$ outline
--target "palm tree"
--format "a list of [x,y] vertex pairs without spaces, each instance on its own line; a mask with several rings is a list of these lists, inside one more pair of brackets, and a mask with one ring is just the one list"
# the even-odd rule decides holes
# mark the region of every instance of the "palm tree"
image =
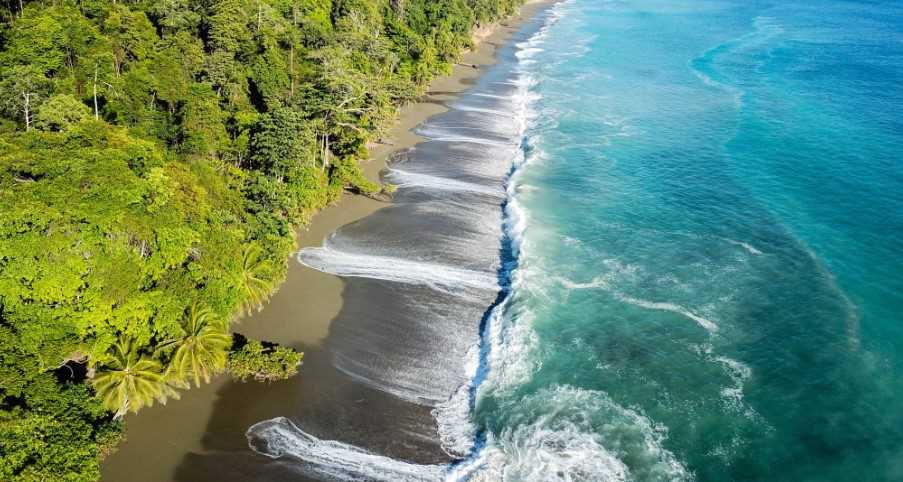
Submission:
[[220,319],[216,318],[209,309],[201,307],[196,303],[189,308],[181,325],[186,333],[183,338],[174,342],[177,346],[174,356],[167,370],[169,379],[178,383],[191,377],[198,387],[201,383],[201,378],[208,384],[211,376],[222,371],[225,367],[227,360],[227,353],[232,344],[232,338],[228,333],[226,323]]
[[178,398],[178,394],[165,380],[161,363],[157,360],[147,356],[140,355],[129,340],[123,340],[116,344],[111,361],[98,372],[91,382],[104,407],[115,413],[115,418],[121,418],[128,411],[135,412],[158,401],[165,404],[168,397]]
[[240,311],[244,314],[249,314],[255,309],[260,310],[272,291],[272,283],[263,277],[265,273],[271,270],[270,262],[260,257],[263,251],[257,242],[248,243],[243,251],[241,272],[237,276],[236,284],[244,296]]

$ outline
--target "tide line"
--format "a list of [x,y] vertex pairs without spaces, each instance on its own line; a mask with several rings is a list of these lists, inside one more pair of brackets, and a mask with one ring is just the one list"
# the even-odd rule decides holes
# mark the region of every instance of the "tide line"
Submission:
[[284,416],[256,423],[247,430],[246,435],[251,449],[260,454],[275,459],[288,456],[304,461],[308,469],[320,474],[345,480],[364,480],[386,482],[420,482],[441,480],[446,470],[445,465],[425,465],[413,464],[372,453],[355,446],[332,440],[322,440],[305,432]]
[[336,250],[329,247],[314,247],[300,250],[297,256],[297,260],[308,267],[339,276],[367,278],[393,282],[426,286],[453,295],[459,294],[459,289],[498,290],[498,284],[493,274],[439,264],[396,257],[362,254]]
[[427,188],[435,190],[448,191],[468,192],[484,194],[496,197],[503,197],[504,193],[501,186],[495,188],[474,183],[467,182],[454,179],[407,171],[393,168],[388,170],[388,176],[391,181],[399,187],[410,187],[414,186],[422,188]]

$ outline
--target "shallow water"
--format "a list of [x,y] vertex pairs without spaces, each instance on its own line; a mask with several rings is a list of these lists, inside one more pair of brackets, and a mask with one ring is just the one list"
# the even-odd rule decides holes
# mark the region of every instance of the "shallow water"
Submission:
[[896,2],[605,1],[573,0],[558,4],[525,27],[499,63],[447,112],[419,129],[428,140],[395,164],[386,177],[400,187],[395,206],[338,232],[320,249],[301,251],[299,261],[350,279],[349,311],[373,320],[330,338],[336,366],[369,386],[432,409],[445,450],[460,461],[450,466],[409,464],[337,441],[319,440],[288,419],[272,419],[248,430],[252,446],[264,454],[298,461],[316,477],[369,480],[654,480],[903,481],[903,173],[903,122],[903,8]]

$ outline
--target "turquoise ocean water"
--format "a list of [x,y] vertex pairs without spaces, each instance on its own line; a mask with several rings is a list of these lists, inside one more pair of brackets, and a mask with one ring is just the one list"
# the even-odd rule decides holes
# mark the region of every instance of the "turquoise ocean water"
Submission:
[[486,373],[477,390],[474,415],[481,447],[475,464],[505,480],[903,481],[903,80],[903,4],[893,1],[788,1],[576,0],[557,5],[546,28],[518,46],[517,61],[529,98],[525,143],[526,159],[510,180],[507,230],[517,262],[511,274],[511,294],[490,330]]

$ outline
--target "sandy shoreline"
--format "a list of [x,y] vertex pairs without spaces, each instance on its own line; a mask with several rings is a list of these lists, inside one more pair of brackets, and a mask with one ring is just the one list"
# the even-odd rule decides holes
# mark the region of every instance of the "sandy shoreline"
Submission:
[[[246,426],[265,418],[282,415],[287,402],[303,407],[315,387],[330,386],[330,377],[322,367],[328,364],[321,346],[329,332],[330,324],[343,307],[343,283],[340,278],[305,267],[291,258],[287,278],[264,310],[238,324],[236,330],[248,336],[294,346],[306,352],[306,360],[300,378],[310,378],[298,382],[268,385],[232,382],[226,377],[219,377],[213,383],[185,392],[181,400],[171,402],[165,407],[153,407],[136,416],[127,417],[127,438],[118,452],[107,459],[102,466],[104,481],[137,481],[201,480],[199,473],[207,480],[227,480],[209,472],[216,469],[198,461],[198,457],[213,451],[238,450],[244,444],[244,456],[255,456],[246,450],[243,431],[234,434],[236,427]],[[427,119],[447,110],[445,104],[472,85],[487,67],[495,63],[496,53],[520,26],[540,10],[554,1],[533,1],[524,6],[519,14],[496,26],[491,33],[477,32],[482,41],[474,51],[466,53],[450,75],[435,80],[422,100],[402,108],[389,137],[391,143],[375,145],[371,150],[371,159],[361,164],[368,178],[376,180],[393,154],[415,146],[421,139],[411,131]],[[315,216],[310,226],[298,233],[298,248],[320,245],[327,236],[340,227],[365,217],[384,207],[387,203],[360,196],[347,195],[339,205],[328,207]],[[241,474],[229,473],[229,480],[249,480]],[[358,387],[344,387],[345,392],[358,390]],[[254,404],[243,402],[253,396]],[[335,414],[323,414],[332,419]]]

